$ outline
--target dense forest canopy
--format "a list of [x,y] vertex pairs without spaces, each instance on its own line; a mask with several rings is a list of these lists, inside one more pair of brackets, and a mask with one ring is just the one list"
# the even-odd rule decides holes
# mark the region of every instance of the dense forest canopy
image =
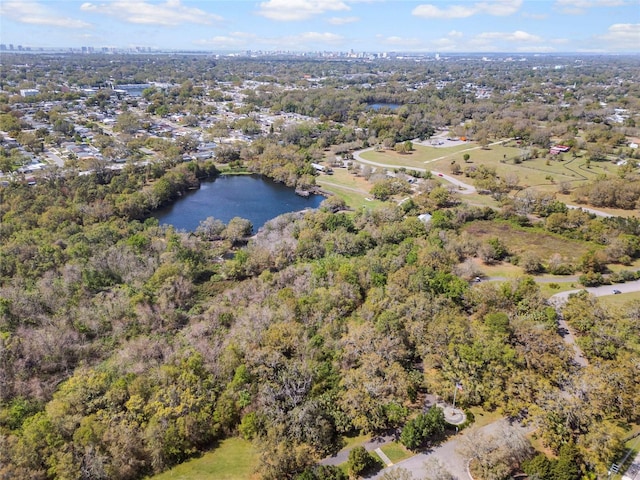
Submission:
[[[39,117],[52,129],[21,138],[21,144],[83,143],[66,114],[77,109],[82,117],[118,109],[112,128],[96,119],[84,123],[105,157],[128,159],[119,172],[100,160],[80,176],[78,158],[41,173],[35,186],[19,180],[0,187],[0,479],[136,479],[168,469],[234,435],[255,441],[259,452],[259,475],[264,479],[309,478],[317,461],[341,449],[344,434],[402,431],[413,449],[424,440],[416,429],[439,432],[437,413],[423,412],[426,394],[449,398],[456,383],[465,386],[456,399],[462,407],[480,406],[531,426],[556,463],[570,460],[583,473],[603,476],[619,454],[631,426],[640,422],[640,304],[609,309],[589,294],[574,295],[558,311],[529,274],[497,282],[473,282],[475,264],[509,261],[530,273],[579,274],[581,283],[602,283],[604,274],[621,281],[637,277],[632,268],[613,275],[607,265],[633,265],[640,256],[640,225],[637,218],[606,218],[568,208],[547,193],[503,199],[502,209],[471,205],[449,190],[432,184],[405,203],[387,202],[376,208],[352,208],[332,196],[318,210],[281,215],[256,233],[240,218],[225,224],[209,218],[194,232],[177,231],[148,217],[150,212],[224,169],[257,172],[293,187],[313,188],[318,174],[311,162],[376,144],[389,146],[429,136],[446,125],[477,137],[515,137],[546,148],[551,136],[606,147],[601,154],[638,158],[625,144],[626,136],[639,134],[631,116],[622,126],[606,121],[613,106],[639,112],[637,58],[580,58],[557,70],[558,58],[539,58],[526,66],[469,59],[458,62],[334,62],[156,56],[71,57],[16,56],[3,59],[0,129],[18,134],[31,131],[22,108],[30,102],[62,102]],[[552,254],[547,259],[509,250],[507,238],[478,239],[469,231],[486,223],[505,225],[506,230],[579,243],[588,252],[572,263]],[[593,205],[637,210],[640,193],[634,163],[617,174],[584,185],[573,193]],[[155,122],[178,113],[203,137],[151,135]],[[169,88],[149,87],[139,99],[113,99],[108,83],[168,82]],[[233,130],[243,131],[244,140],[219,146],[214,159],[195,160],[184,157]],[[580,366],[558,332],[559,313],[574,330],[588,366]],[[219,111],[246,80],[262,84],[242,94],[243,103],[225,109],[240,116],[226,123]],[[305,116],[262,131],[259,109]],[[21,152],[2,147],[2,170],[17,171]],[[496,93],[484,100],[466,87],[469,78]],[[389,198],[404,191],[388,179],[376,189]],[[37,86],[41,92],[34,100],[18,97],[18,89]],[[369,103],[399,103],[396,111],[369,111]],[[530,452],[526,472],[547,464]],[[106,87],[88,95],[70,87]],[[429,223],[417,219],[424,210],[434,213]],[[64,76],[66,92],[54,81]]]

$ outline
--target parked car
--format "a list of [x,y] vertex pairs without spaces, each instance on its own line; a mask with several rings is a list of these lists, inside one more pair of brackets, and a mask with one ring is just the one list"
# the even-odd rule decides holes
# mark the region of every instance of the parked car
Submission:
[[620,294],[623,292],[619,291],[621,290],[615,289],[613,290],[613,294]]

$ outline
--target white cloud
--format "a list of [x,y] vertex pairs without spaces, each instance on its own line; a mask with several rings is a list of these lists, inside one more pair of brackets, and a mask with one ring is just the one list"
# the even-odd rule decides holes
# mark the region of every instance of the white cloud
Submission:
[[447,35],[448,37],[453,38],[459,38],[464,36],[465,35],[461,32],[455,30],[451,30]]
[[174,26],[187,23],[208,24],[222,20],[222,17],[204,11],[200,9],[182,5],[181,0],[167,0],[161,3],[153,3],[143,0],[117,0],[107,3],[95,4],[87,2],[81,5],[81,10],[88,12],[113,16],[130,23],[139,24]]
[[11,19],[22,23],[36,25],[45,25],[57,27],[77,29],[90,27],[92,24],[76,19],[57,15],[44,5],[40,3],[32,1],[7,1],[3,0],[0,4],[0,15],[5,18]]
[[609,27],[607,33],[596,37],[596,38],[609,44],[609,50],[628,50],[637,51],[640,45],[640,23],[637,24],[614,24]]
[[217,36],[207,39],[199,40],[193,43],[200,45],[205,45],[221,49],[241,49],[245,48],[258,49],[276,49],[297,50],[306,48],[311,49],[330,47],[334,47],[343,44],[345,39],[343,36],[328,32],[306,32],[295,35],[288,35],[276,37],[260,37],[256,34],[244,32],[233,32],[226,35]]
[[397,47],[409,48],[413,48],[418,47],[423,45],[423,43],[420,39],[413,37],[412,38],[396,36],[391,36],[385,37],[381,35],[377,35],[376,38],[382,43],[388,46]]
[[286,45],[295,46],[298,44],[310,45],[311,44],[321,44],[336,45],[341,43],[344,41],[344,37],[337,34],[326,32],[322,33],[316,32],[307,32],[299,35],[286,37],[283,39]]
[[589,8],[606,7],[616,7],[630,4],[629,0],[557,0],[553,8],[567,14],[584,14]]
[[328,22],[333,25],[338,25],[338,26],[357,22],[361,19],[358,17],[333,17],[328,20]]
[[225,36],[217,36],[207,39],[198,40],[193,43],[200,45],[205,45],[221,49],[240,49],[245,48],[257,41],[259,41],[257,35],[251,33],[241,32],[233,32]]
[[509,42],[532,42],[536,43],[542,41],[542,38],[536,35],[533,35],[523,31],[516,31],[511,33],[503,32],[488,32],[482,33],[476,36],[476,39],[483,40],[497,40]]
[[457,50],[457,43],[450,38],[443,38],[445,37],[434,40],[432,43],[435,49],[443,51],[453,51]]
[[535,14],[527,12],[523,12],[522,15],[523,18],[526,18],[534,20],[544,20],[548,18],[550,16],[547,14]]
[[350,8],[345,1],[341,0],[269,0],[259,4],[258,14],[272,20],[283,21],[293,21],[306,20],[314,16],[322,14],[326,12],[345,11],[349,11]]
[[461,6],[451,6],[446,9],[442,9],[434,5],[425,4],[417,6],[412,12],[412,15],[424,18],[444,18],[448,19],[457,18],[464,18],[469,17],[477,13],[475,9],[471,7]]
[[425,4],[419,5],[411,12],[415,16],[430,19],[435,18],[442,19],[466,18],[480,14],[485,14],[495,16],[507,16],[516,13],[521,7],[523,0],[487,0],[489,1],[473,3],[468,5],[452,5],[444,8],[431,4]]

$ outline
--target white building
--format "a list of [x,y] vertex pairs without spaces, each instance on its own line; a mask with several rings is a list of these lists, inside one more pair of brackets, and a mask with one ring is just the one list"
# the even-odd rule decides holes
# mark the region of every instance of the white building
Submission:
[[20,95],[23,97],[30,97],[35,96],[39,94],[39,90],[37,89],[20,89]]

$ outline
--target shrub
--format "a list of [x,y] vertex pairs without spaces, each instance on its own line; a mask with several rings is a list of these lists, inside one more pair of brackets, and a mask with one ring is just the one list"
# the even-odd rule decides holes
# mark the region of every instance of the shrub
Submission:
[[421,446],[432,437],[443,432],[445,428],[446,424],[443,411],[436,406],[432,406],[425,414],[420,414],[414,419],[408,422],[403,429],[400,436],[400,442],[409,449],[415,449]]
[[378,470],[380,467],[379,461],[362,446],[358,446],[350,451],[347,464],[350,476],[355,477]]
[[586,287],[590,287],[602,285],[605,283],[604,278],[600,273],[593,272],[589,272],[584,274],[579,277],[579,282]]

